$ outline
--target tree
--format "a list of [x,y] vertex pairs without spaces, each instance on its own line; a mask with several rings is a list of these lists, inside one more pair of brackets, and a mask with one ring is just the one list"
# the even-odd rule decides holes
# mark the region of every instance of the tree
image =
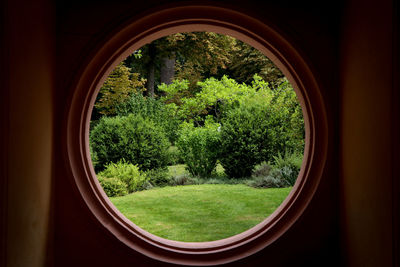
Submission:
[[136,92],[142,91],[144,89],[145,79],[139,79],[139,73],[131,73],[129,68],[122,63],[120,63],[111,73],[105,81],[103,85],[100,90],[95,106],[97,112],[103,115],[115,115],[116,113],[115,107],[119,104],[127,100],[129,96]]
[[134,56],[130,56],[125,60],[125,64],[142,75],[147,78],[146,88],[148,96],[154,96],[156,85],[161,83],[170,84],[174,78],[181,79],[187,79],[189,82],[189,90],[194,90],[198,81],[200,81],[203,77],[217,74],[219,69],[225,68],[230,62],[230,55],[235,45],[236,39],[231,37],[210,32],[192,32],[188,33],[179,33],[167,36],[154,41],[144,46],[140,49],[143,56],[139,59]]
[[234,78],[237,82],[249,84],[253,80],[253,76],[256,74],[261,77],[267,82],[271,88],[276,88],[286,80],[283,74],[275,64],[268,58],[258,50],[251,46],[237,39],[236,44],[236,49],[232,50],[232,55],[230,63],[227,67],[227,73],[230,77]]

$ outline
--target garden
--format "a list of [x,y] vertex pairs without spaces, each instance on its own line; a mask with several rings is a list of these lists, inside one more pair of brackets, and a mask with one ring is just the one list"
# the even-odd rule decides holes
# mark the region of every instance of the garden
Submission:
[[275,65],[256,49],[232,37],[206,32],[173,34],[152,42],[136,51],[113,70],[100,89],[92,114],[90,129],[90,148],[93,165],[100,184],[113,203],[127,218],[146,231],[168,239],[191,242],[213,241],[238,234],[258,224],[274,211],[283,201],[296,181],[302,163],[305,133],[302,111],[292,86]]

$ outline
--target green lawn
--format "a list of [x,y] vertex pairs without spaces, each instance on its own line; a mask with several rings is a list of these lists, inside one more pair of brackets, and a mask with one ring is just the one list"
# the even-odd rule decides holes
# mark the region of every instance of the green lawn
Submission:
[[178,164],[176,165],[168,166],[169,175],[172,176],[177,176],[182,175],[186,173],[188,173],[185,169],[186,164]]
[[291,188],[257,189],[244,185],[204,184],[202,185],[192,185],[158,188],[134,193],[126,196],[110,198],[116,207],[129,219],[142,228],[155,235],[172,240],[191,242],[198,242],[218,240],[240,233],[258,224],[275,210],[287,196]]
[[[177,176],[185,174],[189,174],[189,173],[185,168],[186,165],[184,164],[176,164],[178,165],[174,165],[168,166],[169,174],[171,176]],[[218,163],[216,167],[216,174],[221,175],[224,173],[224,169],[221,164]]]

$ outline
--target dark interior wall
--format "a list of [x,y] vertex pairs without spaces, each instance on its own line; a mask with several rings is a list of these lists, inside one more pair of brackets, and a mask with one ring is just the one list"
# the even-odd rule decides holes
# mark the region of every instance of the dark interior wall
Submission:
[[[230,265],[235,266],[335,266],[394,266],[393,235],[397,231],[392,217],[399,212],[394,209],[392,183],[396,180],[393,158],[393,133],[393,118],[392,15],[391,1],[381,1],[378,8],[373,1],[355,0],[347,2],[333,1],[267,1],[263,3],[251,1],[218,1],[218,5],[226,5],[255,17],[274,27],[296,47],[310,65],[321,87],[321,91],[327,111],[329,130],[328,158],[320,185],[308,208],[292,228],[273,244],[255,254]],[[61,1],[51,2],[43,0],[33,3],[9,0],[4,3],[5,17],[2,58],[7,76],[1,83],[5,89],[1,91],[3,141],[5,148],[1,164],[5,178],[1,183],[3,195],[2,212],[2,262],[4,266],[157,266],[166,265],[127,248],[97,224],[76,191],[62,156],[63,124],[67,101],[73,89],[71,85],[88,58],[116,28],[133,17],[159,8],[188,2],[176,1]]]
[[2,40],[2,64],[1,101],[3,114],[1,123],[2,139],[2,156],[1,160],[2,176],[1,190],[2,226],[1,238],[5,245],[1,253],[2,259],[1,266],[9,266],[38,266],[46,262],[49,236],[52,230],[49,226],[51,210],[51,197],[53,156],[53,120],[55,116],[53,107],[54,79],[54,55],[53,50],[55,41],[51,25],[53,14],[50,6],[44,1],[18,3],[10,1],[3,4],[4,10]]
[[353,266],[391,266],[397,253],[387,246],[394,240],[395,232],[394,216],[398,216],[400,210],[395,210],[393,183],[391,177],[396,178],[394,166],[398,166],[398,162],[392,162],[391,149],[396,149],[394,141],[398,136],[393,135],[392,122],[398,123],[398,116],[395,105],[392,101],[394,88],[393,83],[394,74],[393,64],[394,60],[392,2],[382,2],[378,5],[372,1],[365,1],[362,6],[355,2],[348,6],[348,15],[343,33],[341,61],[341,101],[342,111],[340,132],[341,140],[342,182],[341,182],[343,226],[342,233],[346,247],[347,261]]

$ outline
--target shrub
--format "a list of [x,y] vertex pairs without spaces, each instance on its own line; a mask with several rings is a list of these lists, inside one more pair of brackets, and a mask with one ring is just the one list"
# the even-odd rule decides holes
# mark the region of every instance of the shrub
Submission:
[[205,127],[195,127],[190,123],[184,123],[180,132],[180,136],[177,141],[177,146],[184,161],[187,166],[187,170],[194,176],[207,177],[213,172],[216,166],[218,157],[218,152],[220,145],[220,141],[218,129],[220,125],[206,120]]
[[265,162],[262,162],[262,163],[256,166],[255,167],[253,171],[252,176],[257,177],[266,177],[270,173],[271,167],[270,165]]
[[147,178],[147,181],[153,186],[166,186],[171,184],[171,177],[169,176],[168,169],[166,168],[160,168],[158,169],[154,169],[146,171],[144,174]]
[[171,165],[184,164],[184,160],[183,160],[179,151],[178,147],[174,146],[170,146],[168,150],[168,157],[169,161],[168,165]]
[[128,192],[126,184],[119,179],[114,177],[110,178],[106,178],[99,176],[98,177],[99,183],[100,183],[103,189],[108,197],[123,196],[127,194],[128,194]]
[[287,186],[282,179],[279,178],[281,177],[277,177],[270,175],[266,176],[261,176],[255,177],[251,180],[248,181],[247,184],[248,185],[252,187],[259,188],[279,188]]
[[297,99],[295,92],[288,82],[286,81],[279,86],[273,93],[273,96],[270,103],[271,112],[270,127],[272,130],[270,136],[270,149],[269,153],[272,155],[277,155],[277,153],[285,153],[285,150],[295,151],[302,153],[304,149],[304,136],[305,138],[304,122],[301,107]]
[[253,169],[255,165],[263,161],[268,160],[267,150],[268,148],[268,109],[260,105],[247,106],[243,105],[230,111],[222,120],[221,133],[221,146],[220,161],[225,170],[225,172],[228,176],[233,178],[246,177],[250,177]]
[[106,169],[98,174],[100,177],[109,178],[113,178],[117,179],[123,183],[124,183],[129,194],[130,193],[142,190],[146,187],[147,180],[146,176],[141,174],[137,166],[132,164],[130,164],[124,161],[120,161],[117,163],[111,163],[107,165]]
[[130,114],[135,114],[150,119],[158,125],[162,127],[166,135],[171,143],[175,142],[177,138],[177,133],[176,129],[178,128],[180,122],[175,114],[175,111],[171,107],[173,106],[167,106],[159,99],[152,97],[146,97],[141,94],[142,93],[132,94],[128,100],[116,106],[116,111],[117,115],[122,116],[127,116]]
[[194,184],[194,178],[187,174],[182,174],[180,175],[172,176],[171,181],[171,185],[175,186],[182,185],[187,185]]
[[123,127],[123,120],[119,117],[110,118],[106,117],[102,117],[96,124],[93,129],[90,133],[90,148],[92,160],[96,172],[100,171],[104,169],[105,165],[111,162],[116,162],[124,157],[121,153],[120,148],[122,140],[122,135],[121,130]]
[[91,148],[97,157],[98,164],[95,167],[96,171],[101,171],[108,164],[112,162],[117,162],[122,159],[138,166],[140,170],[146,170],[159,168],[167,166],[168,160],[168,155],[167,150],[170,145],[161,126],[158,126],[150,119],[132,114],[124,117],[117,116],[109,118],[105,117],[101,118],[99,122],[91,132],[90,137]]
[[270,175],[274,175],[277,177],[281,177],[288,186],[293,186],[298,176],[301,166],[303,158],[302,154],[298,152],[292,152],[286,151],[283,157],[280,152],[274,158],[273,173]]
[[294,172],[292,169],[287,166],[284,166],[284,167],[272,169],[270,175],[267,177],[270,177],[276,180],[280,181],[281,187],[284,187],[293,186],[295,182],[298,175],[298,172]]
[[300,169],[302,161],[302,154],[298,152],[290,152],[286,151],[283,157],[279,152],[277,156],[273,156],[274,163],[271,167],[265,162],[257,167],[253,173],[253,179],[248,184],[249,186],[258,187],[266,187],[268,188],[293,186],[298,176]]

